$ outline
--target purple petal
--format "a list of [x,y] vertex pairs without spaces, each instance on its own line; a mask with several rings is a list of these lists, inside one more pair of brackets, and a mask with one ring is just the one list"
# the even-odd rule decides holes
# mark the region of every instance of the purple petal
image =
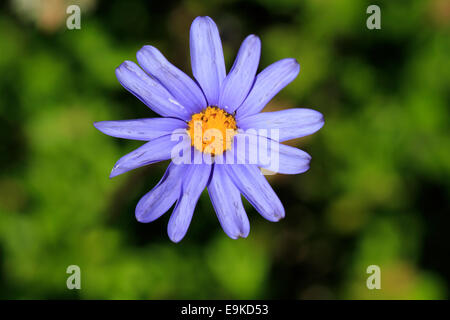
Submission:
[[275,129],[279,129],[279,141],[284,141],[309,135],[317,131],[323,126],[324,122],[323,115],[319,112],[309,109],[299,108],[297,109],[289,109],[280,111],[259,113],[243,118],[241,118],[237,121],[238,127],[245,130],[250,129],[266,129],[270,135],[270,130]]
[[137,58],[138,62],[145,71],[150,74],[158,80],[172,95],[180,104],[187,108],[193,113],[197,113],[207,106],[205,98],[201,89],[189,76],[173,65],[163,56],[159,50],[152,46],[144,46],[137,54]]
[[202,165],[191,164],[187,166],[187,169],[183,181],[181,189],[181,195],[173,212],[170,218],[168,226],[168,234],[170,239],[174,242],[178,242],[185,236],[191,221],[196,204],[202,192],[206,187],[210,177],[211,171],[211,165],[200,164]]
[[240,106],[247,96],[253,84],[259,63],[261,48],[261,43],[259,38],[254,35],[249,35],[243,42],[240,48],[237,56],[232,68],[223,83],[219,100],[219,106],[227,111],[227,112],[232,113]]
[[285,217],[285,212],[281,202],[269,184],[256,165],[240,165],[236,164],[234,165],[225,165],[226,171],[235,185],[244,196],[266,220],[276,222]]
[[164,214],[175,202],[179,198],[181,191],[181,183],[183,179],[186,165],[175,165],[174,163],[170,163],[164,175],[157,185],[153,189],[140,199],[137,205],[135,214],[138,221],[144,223],[152,222]]
[[272,64],[259,73],[249,94],[241,106],[237,110],[236,117],[239,119],[260,112],[273,97],[288,84],[296,78],[300,70],[300,66],[296,60],[291,58],[287,58],[276,62]]
[[224,165],[214,165],[212,177],[210,184],[208,186],[209,195],[219,221],[224,231],[230,238],[235,239],[248,236],[250,229],[249,221],[243,206],[239,190],[234,185],[225,171]]
[[200,85],[207,99],[208,105],[218,106],[220,91],[221,87],[226,75],[225,64],[220,36],[216,25],[210,17],[197,17],[192,23],[190,31],[190,42],[191,62],[193,75]]
[[171,134],[174,130],[187,127],[186,122],[175,118],[147,118],[145,119],[124,120],[112,121],[105,121],[95,122],[94,125],[98,130],[105,134],[115,137],[127,139],[148,141],[165,135]]
[[309,164],[311,159],[310,155],[300,149],[285,145],[261,135],[250,134],[246,133],[238,133],[234,139],[233,151],[227,153],[227,157],[232,156],[236,164],[255,164],[260,167],[277,173],[286,174],[297,174],[305,172],[309,169]]
[[122,86],[134,95],[155,112],[165,117],[175,117],[185,120],[189,120],[191,116],[191,112],[187,108],[183,106],[159,83],[148,75],[133,62],[129,61],[124,61],[116,70],[116,75]]
[[171,158],[172,149],[180,143],[179,141],[172,141],[172,135],[165,135],[148,142],[139,148],[119,159],[113,168],[109,178],[111,178],[126,172],[149,164],[166,160]]

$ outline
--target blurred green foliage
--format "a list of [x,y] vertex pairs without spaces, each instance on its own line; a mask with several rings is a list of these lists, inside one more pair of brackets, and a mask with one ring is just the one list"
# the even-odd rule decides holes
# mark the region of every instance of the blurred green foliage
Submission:
[[[65,8],[70,1],[44,1],[13,1],[1,4],[0,23],[0,151],[0,298],[17,299],[73,298],[90,299],[237,298],[438,299],[447,298],[450,279],[449,203],[450,179],[450,62],[449,5],[445,0],[377,1],[381,8],[382,30],[366,29],[366,7],[374,2],[354,0],[330,1],[267,0],[231,1],[78,1],[82,11],[81,30],[65,29]],[[118,158],[140,144],[104,136],[91,125],[95,121],[156,116],[117,83],[113,71],[123,60],[135,60],[135,52],[146,43],[158,46],[171,61],[189,73],[188,26],[197,15],[210,15],[220,27],[228,68],[232,63],[241,41],[251,32],[262,38],[261,69],[280,58],[295,57],[301,64],[300,76],[269,104],[267,111],[291,107],[311,107],[325,114],[325,127],[314,135],[291,143],[308,151],[313,156],[311,171],[299,176],[268,176],[286,208],[286,219],[274,225],[264,220],[246,203],[252,229],[248,239],[231,240],[222,232],[206,193],[201,197],[188,234],[180,244],[172,244],[165,233],[169,214],[150,224],[139,224],[134,217],[134,208],[140,196],[152,188],[164,172],[165,163],[142,168],[110,180],[109,171]],[[66,267],[72,264],[81,266],[81,290],[66,289]],[[381,290],[366,289],[366,267],[373,264],[381,266]]]

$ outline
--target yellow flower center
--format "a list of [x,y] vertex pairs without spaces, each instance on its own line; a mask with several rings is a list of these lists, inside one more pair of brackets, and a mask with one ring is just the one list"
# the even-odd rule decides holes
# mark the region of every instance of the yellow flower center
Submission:
[[214,106],[209,106],[203,111],[193,115],[191,119],[188,123],[188,133],[191,139],[191,144],[198,150],[213,155],[219,155],[231,148],[233,137],[236,133],[237,128],[234,116],[219,108]]

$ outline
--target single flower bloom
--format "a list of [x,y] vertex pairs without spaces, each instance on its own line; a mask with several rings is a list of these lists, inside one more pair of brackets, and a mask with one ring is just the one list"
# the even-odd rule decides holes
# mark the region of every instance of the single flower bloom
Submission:
[[[168,61],[155,47],[145,46],[137,52],[137,60],[141,68],[133,62],[125,61],[116,70],[116,75],[120,83],[152,110],[163,117],[159,118],[95,122],[95,127],[102,132],[113,137],[147,141],[144,145],[119,159],[113,168],[110,178],[131,170],[152,163],[171,159],[170,163],[163,177],[153,189],[141,198],[136,207],[136,217],[139,222],[148,223],[160,217],[176,203],[168,224],[168,235],[173,242],[179,242],[187,233],[198,199],[206,187],[222,228],[229,237],[235,239],[249,236],[250,225],[241,198],[241,193],[265,219],[276,222],[285,216],[283,205],[259,169],[264,168],[282,174],[298,174],[308,170],[311,157],[306,152],[279,142],[312,134],[321,128],[324,122],[322,114],[314,110],[301,108],[272,112],[259,113],[272,98],[298,75],[300,67],[296,60],[289,58],[273,63],[257,75],[261,47],[260,38],[251,34],[243,41],[231,70],[227,75],[219,32],[213,20],[208,17],[197,17],[190,27],[190,48],[192,71],[196,82]],[[250,146],[252,137],[256,137],[259,146],[264,145],[270,154],[276,154],[276,163],[264,161],[258,157],[252,162],[246,160],[257,152]],[[212,161],[179,162],[174,160],[174,151],[177,148],[190,156],[209,156]],[[173,132],[179,132],[183,138],[181,142],[173,137]],[[273,139],[268,132],[275,130],[279,136]],[[238,147],[238,140],[246,147],[242,153]]]

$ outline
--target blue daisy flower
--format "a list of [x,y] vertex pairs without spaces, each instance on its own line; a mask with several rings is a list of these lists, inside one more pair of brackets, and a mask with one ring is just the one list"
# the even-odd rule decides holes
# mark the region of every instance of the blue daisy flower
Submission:
[[[219,31],[213,20],[208,17],[197,17],[190,27],[190,47],[192,71],[196,82],[168,61],[155,47],[145,46],[137,52],[137,60],[140,66],[130,61],[125,61],[116,70],[116,76],[123,87],[133,94],[152,110],[163,117],[159,118],[95,122],[95,127],[102,132],[113,137],[147,141],[143,146],[124,156],[114,165],[110,178],[139,167],[164,160],[171,160],[163,177],[153,189],[141,198],[136,207],[136,217],[138,221],[148,223],[160,217],[176,203],[168,224],[168,235],[173,242],[179,242],[187,233],[198,199],[206,187],[222,228],[229,237],[235,239],[249,236],[250,225],[241,198],[241,193],[264,218],[270,221],[278,221],[286,215],[283,205],[261,172],[260,167],[282,174],[298,174],[308,170],[311,157],[305,151],[279,143],[287,140],[312,134],[321,128],[324,124],[322,113],[309,109],[289,109],[281,111],[259,113],[269,101],[298,75],[300,67],[296,60],[289,58],[273,63],[257,75],[261,46],[260,39],[252,34],[243,41],[231,70],[227,75]],[[209,156],[210,161],[175,161],[174,150],[176,154],[189,154],[188,158],[192,160],[191,156]],[[276,154],[275,161],[263,161],[259,150],[263,144],[268,154]],[[256,137],[258,148],[252,148],[251,137]],[[182,139],[174,139],[174,132],[178,132]],[[241,153],[238,141],[244,146]],[[207,133],[212,130],[214,134],[208,137]],[[274,137],[268,132],[275,132]]]

